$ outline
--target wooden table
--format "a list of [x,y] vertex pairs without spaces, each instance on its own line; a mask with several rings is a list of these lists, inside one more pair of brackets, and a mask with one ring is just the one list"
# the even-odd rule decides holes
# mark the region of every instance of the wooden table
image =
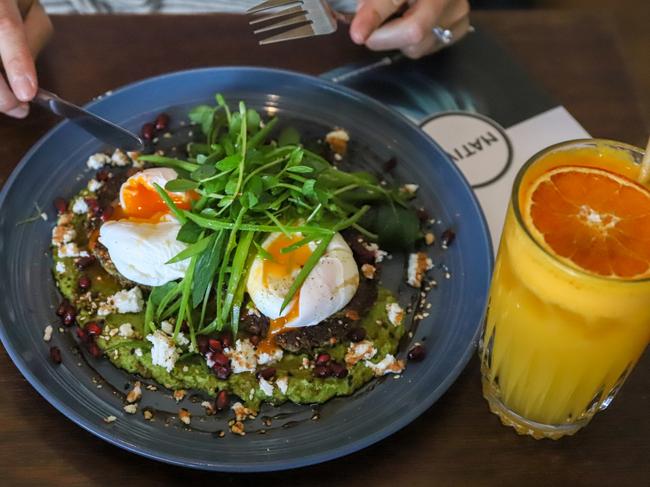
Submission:
[[[410,426],[372,447],[339,460],[293,472],[239,476],[183,470],[129,454],[94,437],[66,419],[33,390],[0,347],[0,473],[2,485],[157,485],[175,481],[216,485],[391,485],[416,486],[443,485],[647,485],[650,478],[650,369],[650,354],[646,354],[609,410],[597,416],[593,423],[577,436],[554,442],[519,437],[490,414],[480,392],[478,364],[475,358],[445,396]],[[345,31],[325,38],[258,48],[244,21],[236,16],[219,15],[195,17],[124,16],[55,17],[56,37],[41,59],[39,71],[43,85],[80,104],[103,92],[126,83],[163,72],[209,65],[253,65],[282,67],[317,74],[347,62],[365,59],[368,53],[348,42]],[[590,133],[641,145],[646,134],[609,25],[600,17],[574,13],[536,12],[475,13],[474,24],[494,34],[547,90],[573,113]],[[0,183],[4,182],[25,151],[54,123],[53,117],[39,111],[23,122],[0,117]]]

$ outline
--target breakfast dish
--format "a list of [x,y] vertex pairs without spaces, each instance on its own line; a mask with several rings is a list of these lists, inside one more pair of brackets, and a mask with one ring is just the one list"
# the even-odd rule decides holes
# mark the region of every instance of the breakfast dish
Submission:
[[[337,127],[316,141],[323,155],[306,148],[312,141],[301,141],[299,132],[289,126],[275,132],[279,117],[265,119],[241,102],[234,112],[219,94],[215,106],[201,105],[191,110],[188,117],[199,137],[169,154],[152,142],[171,137],[169,115],[162,114],[142,129],[143,137],[151,141],[149,153],[95,153],[86,163],[95,174],[82,191],[68,201],[57,201],[58,217],[52,235],[55,279],[64,298],[56,313],[93,357],[104,356],[116,366],[174,391],[197,390],[217,399],[210,409],[221,410],[232,405],[236,418],[255,416],[263,402],[277,405],[287,401],[302,404],[322,403],[336,396],[348,396],[375,377],[403,372],[407,354],[397,357],[398,345],[405,332],[405,312],[396,295],[381,284],[381,265],[394,252],[410,253],[404,279],[425,296],[432,286],[425,277],[434,264],[424,250],[435,243],[435,235],[426,229],[434,219],[420,217],[410,202],[419,187],[413,183],[394,188],[371,172],[350,170],[354,163],[346,158],[349,134]],[[416,343],[409,355],[414,361],[424,359],[424,347]],[[454,235],[450,229],[442,234],[442,247],[450,244]],[[243,424],[238,420],[230,430],[243,435]],[[137,408],[136,400],[129,400],[129,412]]]
[[[426,277],[440,283],[427,297],[430,309],[413,307],[423,289],[413,288],[406,281],[410,252],[394,251],[380,263],[379,280],[397,299],[405,312],[405,331],[395,357],[407,363],[404,372],[374,377],[352,395],[332,398],[320,407],[285,402],[276,406],[263,402],[256,418],[245,420],[245,435],[229,434],[229,423],[236,419],[232,406],[243,400],[231,394],[230,407],[210,415],[204,404],[216,406],[216,398],[190,390],[168,390],[150,379],[114,366],[107,357],[93,358],[94,348],[77,338],[76,325],[68,327],[55,314],[62,301],[56,289],[51,250],[52,230],[58,217],[51,203],[55,200],[67,206],[100,170],[86,166],[90,156],[97,153],[114,154],[71,123],[63,123],[51,130],[31,148],[0,191],[0,235],[0,272],[7,277],[0,285],[0,339],[11,360],[36,391],[65,417],[102,440],[139,455],[177,465],[217,471],[248,472],[288,469],[323,462],[363,449],[409,424],[438,400],[452,384],[474,352],[490,278],[492,254],[487,229],[477,202],[464,178],[436,144],[408,120],[368,97],[321,79],[290,72],[262,68],[219,67],[185,71],[143,80],[107,94],[87,105],[88,109],[135,132],[162,111],[170,115],[172,127],[180,127],[192,107],[213,102],[215,92],[225,93],[230,101],[246,100],[248,107],[295,127],[305,142],[323,137],[335,127],[344,127],[351,135],[346,156],[358,170],[384,175],[392,188],[410,182],[420,185],[410,205],[426,208],[436,221],[430,228],[437,241],[425,248],[434,265]],[[175,141],[162,131],[154,133],[158,146],[172,158]],[[413,364],[405,357],[416,342],[426,346],[426,359]],[[450,227],[458,236],[447,249],[442,248],[443,234]],[[396,156],[398,163],[389,174],[386,163]],[[411,318],[426,312],[430,315],[413,324]],[[187,125],[185,135],[193,130],[198,140],[202,132]],[[148,288],[140,286],[146,308]],[[125,160],[118,152],[116,162]],[[130,168],[112,167],[108,171]]]

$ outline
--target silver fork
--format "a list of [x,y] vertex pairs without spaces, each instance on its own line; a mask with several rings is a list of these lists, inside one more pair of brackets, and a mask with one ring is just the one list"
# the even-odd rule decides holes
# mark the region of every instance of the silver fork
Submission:
[[[331,9],[325,0],[267,0],[247,10],[249,14],[257,14],[269,10],[274,11],[254,18],[248,23],[253,26],[271,21],[276,21],[265,26],[255,29],[253,34],[260,34],[294,26],[293,28],[260,40],[258,44],[262,45],[314,36],[330,34],[337,30],[337,20],[349,21],[348,16],[336,12]],[[289,7],[282,10],[277,10],[281,7]]]

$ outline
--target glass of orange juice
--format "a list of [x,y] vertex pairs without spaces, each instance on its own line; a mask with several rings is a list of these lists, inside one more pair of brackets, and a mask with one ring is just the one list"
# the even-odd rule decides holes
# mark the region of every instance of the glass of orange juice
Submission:
[[503,424],[514,427],[518,433],[555,439],[573,434],[589,422],[595,413],[607,407],[637,362],[650,340],[650,188],[637,182],[643,150],[625,144],[604,140],[578,140],[555,145],[533,156],[520,171],[514,184],[493,276],[484,330],[479,347],[484,395],[492,412],[499,416]]

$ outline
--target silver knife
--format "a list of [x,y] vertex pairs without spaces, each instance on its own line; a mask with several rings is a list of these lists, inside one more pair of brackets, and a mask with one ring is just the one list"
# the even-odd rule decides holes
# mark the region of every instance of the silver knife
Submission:
[[33,103],[43,107],[57,115],[68,119],[98,139],[116,148],[132,151],[145,149],[143,142],[138,136],[115,124],[84,109],[62,99],[56,95],[43,89],[39,89]]

